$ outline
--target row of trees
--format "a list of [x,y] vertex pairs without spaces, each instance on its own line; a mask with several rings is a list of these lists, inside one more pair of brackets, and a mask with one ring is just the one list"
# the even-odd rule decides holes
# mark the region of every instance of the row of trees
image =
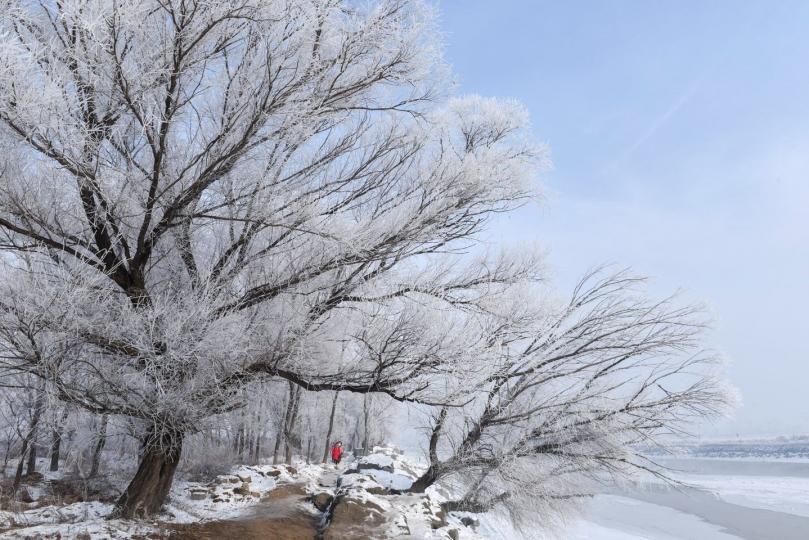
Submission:
[[[326,463],[331,443],[339,439],[350,449],[363,449],[387,441],[390,433],[391,410],[380,398],[369,394],[363,396],[304,392],[296,385],[285,395],[275,388],[279,383],[256,384],[244,390],[245,407],[219,416],[196,434],[184,457],[186,470],[199,476],[210,476],[226,472],[234,463],[293,463],[294,459]],[[40,473],[41,460],[46,458],[48,471],[62,471],[85,479],[97,478],[108,460],[116,463],[119,469],[141,450],[135,442],[142,436],[141,426],[125,419],[90,413],[57,399],[46,383],[30,378],[18,378],[16,388],[6,382],[0,405],[0,453],[3,463],[0,476],[10,471],[12,477],[11,490],[16,491],[22,481]],[[280,397],[281,403],[273,402]]]
[[[157,513],[166,497],[183,450],[215,420],[256,403],[246,389],[269,382],[265,413],[294,426],[296,396],[312,393],[371,394],[437,411],[427,450],[432,465],[416,489],[441,481],[462,483],[458,507],[488,508],[501,503],[516,509],[528,491],[551,503],[575,495],[581,479],[603,472],[642,468],[632,444],[659,440],[689,417],[715,414],[725,401],[712,372],[712,357],[699,353],[699,323],[692,309],[646,300],[631,276],[601,272],[588,277],[567,304],[545,287],[541,258],[532,252],[482,254],[476,240],[493,215],[514,209],[537,195],[536,175],[546,162],[546,150],[532,140],[526,110],[515,101],[452,96],[431,9],[417,0],[386,0],[369,5],[342,0],[67,0],[41,3],[0,1],[0,121],[3,147],[0,186],[0,333],[2,381],[31,376],[64,404],[138,425],[141,450],[139,468],[118,502],[117,514],[126,517]],[[572,478],[563,489],[546,480]]]

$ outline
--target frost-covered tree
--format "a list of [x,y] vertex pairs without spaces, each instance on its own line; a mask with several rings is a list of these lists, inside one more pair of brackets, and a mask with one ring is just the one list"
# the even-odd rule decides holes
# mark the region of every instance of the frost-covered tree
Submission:
[[3,263],[0,315],[3,375],[26,373],[40,378],[59,399],[98,414],[137,419],[143,427],[141,465],[117,505],[122,517],[156,513],[167,495],[186,436],[203,428],[208,417],[244,406],[240,389],[259,378],[280,378],[311,391],[381,392],[401,401],[445,403],[474,368],[474,352],[488,342],[476,319],[493,297],[515,284],[539,278],[534,256],[466,260],[462,253],[493,213],[509,210],[533,194],[532,181],[545,153],[526,136],[527,114],[517,102],[449,95],[431,11],[416,0],[385,0],[371,4],[342,0],[65,0],[56,2],[0,1],[0,115],[4,161],[0,166],[0,226]]
[[[674,298],[656,301],[649,299],[642,287],[644,280],[625,271],[613,272],[600,268],[584,276],[567,302],[549,299],[541,303],[526,303],[520,298],[502,302],[492,309],[487,334],[492,337],[483,374],[469,400],[459,406],[438,408],[428,442],[429,467],[411,488],[418,493],[438,482],[452,487],[458,498],[445,504],[448,509],[484,512],[497,508],[507,510],[515,522],[536,521],[547,524],[560,516],[559,511],[589,494],[601,483],[648,475],[671,482],[669,471],[646,456],[649,447],[664,448],[688,434],[691,427],[726,410],[734,394],[721,380],[721,358],[699,345],[705,325],[704,315],[698,306],[679,306]],[[536,290],[531,296],[546,297],[549,291]]]

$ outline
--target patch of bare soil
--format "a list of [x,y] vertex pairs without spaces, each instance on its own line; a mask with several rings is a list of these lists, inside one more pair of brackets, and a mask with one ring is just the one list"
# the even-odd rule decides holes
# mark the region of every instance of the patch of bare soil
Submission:
[[173,526],[164,538],[183,540],[215,540],[226,539],[263,540],[267,539],[286,540],[312,540],[317,533],[317,520],[308,514],[303,513],[299,516],[277,517],[268,518],[264,517],[249,518],[237,520],[217,521],[193,525]]
[[317,535],[319,519],[317,515],[307,511],[301,504],[306,498],[306,491],[299,483],[280,486],[272,491],[255,507],[248,513],[238,519],[213,521],[194,524],[176,524],[166,525],[164,538],[175,540],[263,540],[267,539],[282,540],[311,540]]

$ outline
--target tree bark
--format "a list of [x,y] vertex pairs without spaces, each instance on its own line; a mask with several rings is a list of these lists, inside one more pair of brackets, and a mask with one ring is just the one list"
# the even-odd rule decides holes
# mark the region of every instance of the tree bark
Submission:
[[244,451],[245,433],[245,427],[243,423],[242,423],[239,428],[236,435],[235,451],[241,461],[243,458]]
[[136,474],[117,502],[113,517],[132,518],[143,518],[159,512],[168,495],[174,474],[181,457],[183,438],[183,433],[169,429],[157,432],[154,427],[145,437],[143,453]]
[[35,429],[29,448],[26,474],[31,475],[36,472],[36,466],[38,434],[38,430]]
[[276,436],[275,443],[273,453],[273,465],[279,464],[278,463],[278,456],[280,448],[281,440],[281,434],[280,432],[276,434]]
[[[17,467],[15,477],[13,484],[13,491],[16,491],[21,482],[23,469],[28,450],[35,445],[36,435],[40,419],[44,409],[45,401],[45,394],[44,387],[38,391],[35,402],[31,425],[28,432],[23,440],[21,449],[20,460]],[[28,474],[32,473],[35,468],[35,461],[32,469],[29,456],[29,467]],[[34,452],[34,460],[36,455]]]
[[279,463],[279,455],[282,438],[286,436],[287,425],[292,403],[294,391],[294,384],[288,381],[288,398],[285,410],[285,417],[279,422],[273,455],[273,464],[275,465]]
[[260,460],[261,446],[261,442],[262,434],[260,431],[256,431],[256,433],[252,450],[252,461],[254,464],[258,464]]
[[438,479],[438,467],[430,466],[425,473],[415,480],[408,491],[414,493],[422,493]]
[[4,454],[4,461],[2,466],[2,470],[0,470],[0,476],[5,478],[6,474],[5,472],[7,468],[13,442],[13,438],[9,437],[6,441],[6,444]]
[[330,415],[328,428],[327,432],[323,457],[323,464],[327,463],[328,460],[332,434],[335,415],[336,407],[337,399],[338,401],[339,392],[335,392],[332,404]]
[[481,501],[475,498],[475,494],[468,492],[462,499],[449,501],[441,503],[441,508],[446,512],[461,511],[475,513],[485,513],[491,511],[496,505],[504,502],[511,498],[511,492],[504,492],[485,501]]
[[368,455],[369,451],[369,394],[366,393],[364,396],[363,405],[363,447],[364,455]]
[[288,405],[284,428],[285,446],[285,463],[290,464],[292,463],[293,450],[296,446],[300,446],[298,438],[295,433],[294,428],[298,413],[301,393],[301,387],[289,381],[290,393],[290,400]]
[[98,438],[93,454],[90,474],[88,475],[91,477],[96,477],[99,471],[101,455],[106,443],[106,436],[108,420],[108,415],[104,414],[101,420],[101,426],[99,431]]
[[444,423],[448,414],[448,410],[445,406],[440,412],[432,430],[429,445],[429,455],[430,465],[425,473],[420,476],[411,486],[409,491],[415,493],[422,493],[430,486],[435,483],[439,476],[440,464],[438,457],[437,447]]
[[59,471],[59,466],[62,437],[62,426],[67,420],[70,411],[69,407],[65,407],[58,425],[53,428],[52,435],[52,439],[50,461],[50,471]]

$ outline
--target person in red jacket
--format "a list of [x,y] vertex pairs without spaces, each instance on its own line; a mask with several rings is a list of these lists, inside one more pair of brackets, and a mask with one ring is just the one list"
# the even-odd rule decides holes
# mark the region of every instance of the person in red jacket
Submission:
[[337,441],[332,447],[331,451],[331,455],[332,459],[335,464],[339,464],[341,460],[343,453],[342,441]]

